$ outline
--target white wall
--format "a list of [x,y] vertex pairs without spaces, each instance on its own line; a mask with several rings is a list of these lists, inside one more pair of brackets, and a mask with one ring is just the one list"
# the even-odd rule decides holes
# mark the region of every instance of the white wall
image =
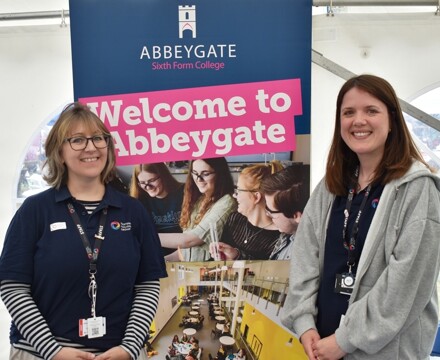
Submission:
[[[313,49],[334,62],[357,74],[370,73],[384,77],[392,84],[400,98],[407,101],[411,100],[424,89],[431,89],[436,84],[440,87],[440,68],[437,63],[440,56],[440,16],[434,16],[434,12],[425,14],[342,14],[329,17],[322,15],[313,17]],[[312,108],[311,175],[312,188],[316,185],[324,173],[326,157],[334,127],[335,105],[337,94],[344,81],[336,76],[316,65],[312,66]],[[363,58],[362,53],[363,48],[368,48],[368,56]]]
[[[2,163],[0,194],[0,246],[5,234],[7,226],[15,210],[16,183],[25,151],[33,136],[45,120],[61,106],[73,98],[70,52],[70,42],[69,29],[56,26],[49,27],[30,27],[0,28],[0,152],[3,156]],[[392,83],[400,97],[407,100],[411,99],[423,89],[432,87],[440,81],[440,68],[437,63],[440,56],[440,16],[420,14],[375,16],[339,14],[332,18],[320,16],[313,18],[313,48],[328,58],[355,73],[373,73],[384,77]],[[333,130],[335,99],[343,80],[314,64],[312,70],[312,103],[311,180],[313,188],[324,173],[325,161]],[[0,359],[7,359],[9,319],[5,309],[0,304]],[[365,58],[360,55],[363,47],[369,47],[369,56]]]
[[[61,105],[73,99],[73,86],[71,70],[70,36],[68,28],[61,29],[57,26],[50,28],[18,28],[13,31],[0,27],[0,154],[2,154],[2,162],[0,196],[0,244],[2,244],[6,229],[15,210],[16,184],[25,150],[36,132],[44,121]],[[8,332],[10,319],[1,302],[0,307],[0,359],[7,359],[9,352]]]
[[70,36],[68,28],[62,29],[56,26],[54,27],[15,29],[9,33],[5,28],[0,28],[0,119],[1,123],[0,140],[0,152],[2,156],[2,183],[0,196],[2,200],[0,204],[0,235],[2,239],[15,208],[16,184],[26,148],[41,125],[55,110],[68,101],[73,100],[73,86],[71,70]]

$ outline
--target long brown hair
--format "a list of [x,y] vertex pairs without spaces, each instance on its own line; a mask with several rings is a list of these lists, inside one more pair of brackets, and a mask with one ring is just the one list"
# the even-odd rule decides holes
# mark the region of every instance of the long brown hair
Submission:
[[[199,223],[206,213],[212,206],[215,202],[227,194],[232,195],[234,187],[232,176],[229,169],[228,163],[224,157],[215,158],[200,159],[212,167],[215,173],[214,188],[214,192],[211,197],[202,199],[202,203],[200,204],[198,213],[195,220],[195,224]],[[183,230],[189,227],[191,222],[191,214],[198,200],[204,195],[200,193],[191,173],[194,160],[190,162],[189,170],[184,189],[184,195],[180,220],[180,225]]]
[[383,157],[375,171],[373,182],[379,182],[384,185],[395,179],[402,177],[408,170],[415,159],[422,162],[429,168],[412,139],[405,122],[398,98],[393,88],[385,79],[372,75],[360,75],[347,80],[340,90],[337,99],[334,134],[327,162],[325,180],[330,193],[343,196],[347,195],[349,186],[356,181],[354,173],[359,161],[357,155],[346,144],[341,136],[341,107],[345,94],[354,87],[367,92],[385,104],[387,108],[391,130],[388,135],[385,145]]
[[67,183],[67,169],[62,158],[61,153],[62,147],[68,136],[70,130],[75,124],[79,123],[83,124],[86,128],[92,131],[97,130],[103,134],[110,137],[108,144],[108,155],[106,164],[101,174],[101,181],[106,184],[113,178],[116,171],[115,148],[114,143],[109,131],[99,117],[95,114],[85,105],[78,102],[74,102],[67,105],[61,113],[58,119],[50,131],[45,142],[45,149],[46,159],[44,167],[47,167],[47,171],[43,176],[44,180],[50,185],[58,189]]
[[143,164],[135,165],[133,169],[132,177],[130,183],[130,194],[132,197],[139,198],[139,194],[144,191],[138,184],[138,175],[144,171],[159,176],[164,188],[167,193],[171,193],[179,187],[183,185],[182,183],[178,182],[170,172],[168,166],[164,163],[153,163],[151,164]]

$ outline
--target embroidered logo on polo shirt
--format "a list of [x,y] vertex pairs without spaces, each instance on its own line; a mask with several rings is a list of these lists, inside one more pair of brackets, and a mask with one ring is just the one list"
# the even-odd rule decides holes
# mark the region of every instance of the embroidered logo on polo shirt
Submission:
[[117,230],[124,231],[130,231],[131,229],[131,222],[126,222],[124,223],[116,221],[112,221],[111,224],[111,228],[114,230],[119,231]]
[[116,221],[112,221],[114,222],[111,222],[111,228],[114,230],[119,230],[121,226],[122,225],[118,222]]
[[67,222],[58,222],[50,224],[50,231],[54,231],[66,229],[67,228],[66,223]]

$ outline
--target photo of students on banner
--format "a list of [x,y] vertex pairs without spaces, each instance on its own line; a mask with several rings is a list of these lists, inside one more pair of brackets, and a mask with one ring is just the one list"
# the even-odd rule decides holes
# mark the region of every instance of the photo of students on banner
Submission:
[[[217,158],[199,159],[190,162],[185,187],[180,222],[183,232],[169,234],[163,233],[159,234],[160,240],[163,247],[178,249],[172,254],[167,256],[165,260],[174,261],[182,260],[187,261],[203,261],[210,260],[209,245],[213,240],[213,233],[220,237],[229,214],[235,210],[237,205],[233,197],[234,184],[227,161],[224,157]],[[215,227],[212,232],[211,226]]]
[[308,166],[303,164],[274,160],[266,162],[237,165],[222,158],[202,159],[190,161],[188,167],[176,168],[174,163],[143,164],[134,166],[131,172],[130,187],[130,195],[140,200],[151,214],[162,243],[165,259],[170,261],[245,260],[284,260],[290,258],[290,249],[305,203],[309,196],[308,187]]
[[[184,184],[179,182],[171,173],[168,167],[165,163],[157,163],[153,164],[142,164],[134,166],[130,183],[130,195],[140,200],[151,214],[158,233],[181,233],[182,230],[179,224],[182,206],[184,190]],[[174,250],[163,247],[164,256],[171,254]]]
[[263,179],[284,168],[279,161],[272,161],[267,164],[257,164],[246,167],[242,170],[238,177],[237,185],[235,186],[234,197],[237,201],[238,209],[228,217],[220,242],[211,242],[210,247],[210,251],[213,258],[218,254],[220,255],[218,260],[259,259],[261,260],[268,259],[276,242],[280,235],[279,231],[273,223],[272,219],[266,212],[266,206],[264,195],[260,190],[260,186]]

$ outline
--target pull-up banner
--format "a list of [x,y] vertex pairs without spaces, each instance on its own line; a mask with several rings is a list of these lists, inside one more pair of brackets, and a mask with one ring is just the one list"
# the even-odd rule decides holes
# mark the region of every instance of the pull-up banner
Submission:
[[74,90],[75,98],[87,104],[107,125],[115,140],[119,166],[151,162],[186,160],[201,158],[296,151],[296,134],[310,134],[311,8],[311,0],[195,0],[191,1],[163,0],[73,0],[70,5]]

